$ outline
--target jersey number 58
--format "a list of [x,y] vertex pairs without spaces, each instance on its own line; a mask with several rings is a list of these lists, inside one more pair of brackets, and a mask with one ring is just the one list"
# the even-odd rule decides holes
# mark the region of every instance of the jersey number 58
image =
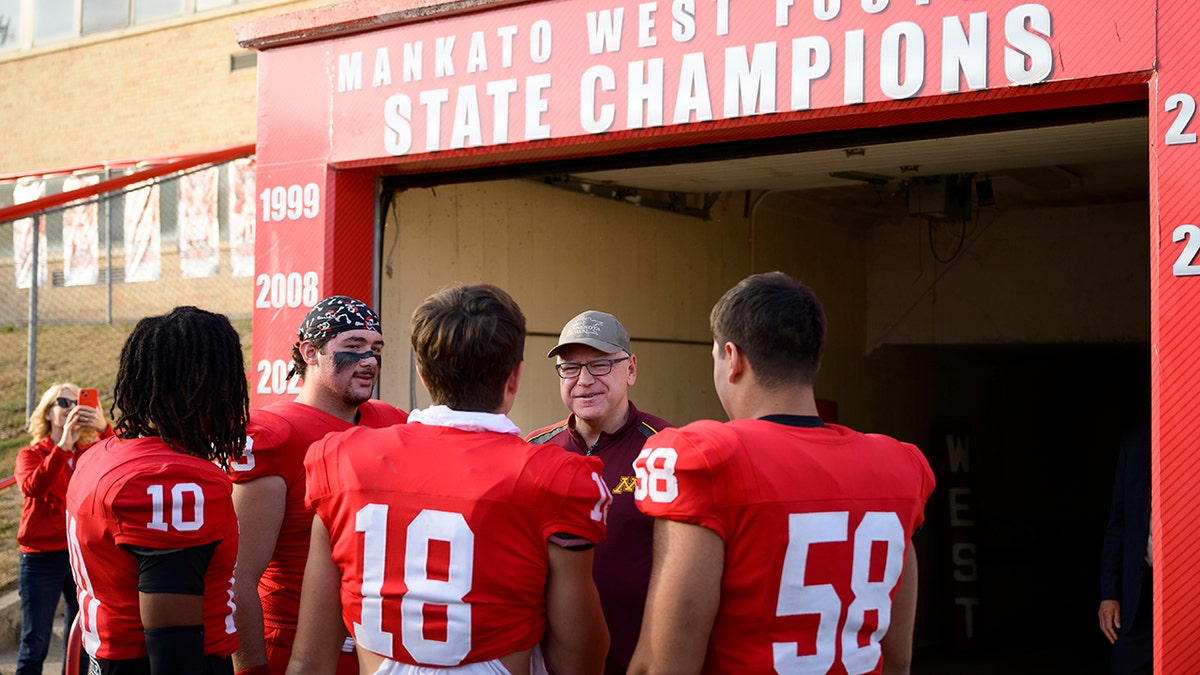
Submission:
[[[881,654],[880,640],[890,626],[892,594],[903,570],[905,547],[904,529],[896,513],[887,511],[866,513],[853,532],[852,565],[849,584],[853,600],[844,607],[834,584],[805,584],[811,545],[847,541],[851,537],[848,511],[788,514],[788,541],[781,573],[776,616],[819,615],[815,648],[810,644],[804,646],[805,655],[800,656],[800,642],[774,642],[772,648],[775,672],[781,673],[828,672],[838,655],[838,626],[843,625],[840,636],[842,665],[849,675],[868,673],[878,664]],[[675,472],[678,456],[674,447],[644,448],[634,464],[638,482],[634,499],[671,504],[679,495],[679,482]],[[886,551],[882,573],[872,580],[871,557],[875,543],[883,544]],[[874,611],[878,618],[869,640],[860,646],[859,635],[866,623],[867,613]]]

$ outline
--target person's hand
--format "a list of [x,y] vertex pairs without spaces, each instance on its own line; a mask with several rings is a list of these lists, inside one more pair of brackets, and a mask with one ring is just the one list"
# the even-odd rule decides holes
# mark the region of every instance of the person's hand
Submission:
[[82,431],[90,425],[86,420],[90,419],[87,412],[95,409],[75,405],[67,415],[63,428],[62,434],[57,444],[59,448],[68,453],[74,453]]
[[103,408],[99,406],[95,408],[84,408],[89,412],[93,413],[90,425],[93,428],[99,433],[103,432],[108,428],[108,423],[104,415]]
[[71,412],[76,418],[81,430],[89,428],[102,432],[107,426],[101,409],[77,405]]
[[1120,602],[1116,600],[1102,600],[1098,612],[1099,623],[1101,632],[1109,639],[1110,643],[1114,643],[1117,639],[1117,631],[1121,628],[1120,615]]

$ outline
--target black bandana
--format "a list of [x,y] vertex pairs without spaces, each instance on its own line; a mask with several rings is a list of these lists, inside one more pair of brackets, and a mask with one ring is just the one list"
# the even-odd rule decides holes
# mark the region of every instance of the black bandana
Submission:
[[346,296],[332,296],[319,301],[307,314],[298,331],[299,341],[309,341],[324,337],[331,337],[342,332],[353,330],[369,330],[381,332],[381,322],[378,314],[363,302]]

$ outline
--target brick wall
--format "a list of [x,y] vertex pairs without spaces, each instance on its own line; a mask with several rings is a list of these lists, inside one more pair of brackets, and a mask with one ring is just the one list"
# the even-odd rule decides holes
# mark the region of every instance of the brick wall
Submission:
[[234,40],[234,26],[241,22],[329,3],[271,1],[250,3],[170,21],[89,37],[64,46],[0,55],[0,77],[4,94],[0,96],[0,128],[5,130],[4,150],[0,154],[0,173],[13,173],[102,161],[171,154],[252,142],[256,135],[256,69],[248,68],[231,72],[230,55],[244,51]]

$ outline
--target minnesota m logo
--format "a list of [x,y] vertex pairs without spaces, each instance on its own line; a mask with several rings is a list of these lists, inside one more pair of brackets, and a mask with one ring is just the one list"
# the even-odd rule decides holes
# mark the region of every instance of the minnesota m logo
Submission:
[[613,494],[618,494],[631,492],[635,491],[637,484],[636,476],[622,476],[617,487],[613,489]]

